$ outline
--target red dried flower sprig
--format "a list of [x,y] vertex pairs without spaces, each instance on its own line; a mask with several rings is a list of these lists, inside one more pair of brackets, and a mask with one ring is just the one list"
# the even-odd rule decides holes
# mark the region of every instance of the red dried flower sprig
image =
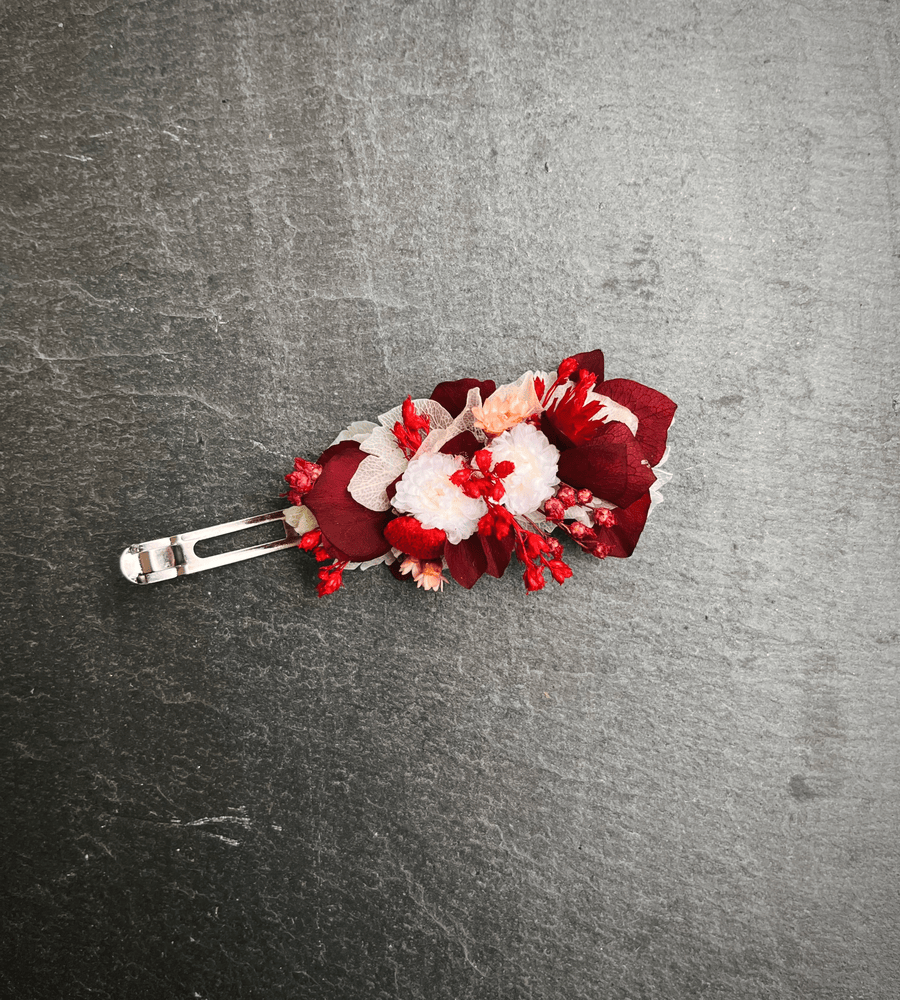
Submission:
[[402,422],[395,422],[392,431],[401,450],[408,460],[413,458],[421,446],[430,429],[430,420],[428,416],[419,414],[415,408],[411,396],[407,396],[402,405]]
[[322,466],[298,457],[294,461],[294,472],[289,474],[284,477],[290,488],[286,495],[292,505],[298,506],[303,503],[303,498],[311,489],[322,472]]
[[[576,491],[567,485],[558,490],[556,496],[545,502],[544,511],[547,519],[555,523],[563,530],[585,551],[601,559],[606,558],[611,550],[611,546],[603,542],[597,532],[579,520],[567,524],[564,519],[567,510],[577,505],[587,507],[595,500],[591,491],[585,489]],[[614,511],[603,506],[592,511],[591,518],[594,524],[601,528],[611,528],[616,524]]]
[[465,459],[460,469],[449,477],[451,483],[459,487],[468,498],[483,499],[490,505],[492,500],[495,504],[502,500],[506,490],[501,481],[515,471],[514,463],[507,460],[494,464],[494,457],[491,452],[485,449],[481,449],[474,453],[475,468],[469,459]]

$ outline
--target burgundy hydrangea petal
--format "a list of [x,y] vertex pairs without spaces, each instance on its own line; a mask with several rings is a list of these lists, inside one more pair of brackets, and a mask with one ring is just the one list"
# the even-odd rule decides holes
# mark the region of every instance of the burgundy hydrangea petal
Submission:
[[643,530],[651,504],[649,492],[627,507],[614,510],[615,524],[610,527],[595,527],[600,542],[610,546],[609,556],[625,558],[631,555]]
[[470,431],[465,431],[457,435],[448,441],[439,451],[443,453],[453,455],[464,455],[468,458],[472,458],[473,454],[484,446]]
[[505,539],[499,540],[491,536],[480,536],[486,559],[486,572],[491,576],[498,578],[502,576],[509,564],[515,544],[515,535],[511,532]]
[[577,354],[573,356],[578,364],[578,368],[587,370],[595,374],[598,382],[602,382],[604,375],[604,359],[603,352],[599,350]]
[[471,589],[487,569],[487,558],[480,540],[480,536],[476,534],[457,544],[445,543],[444,555],[449,571],[454,580],[467,589]]
[[600,425],[597,435],[588,443],[562,452],[559,460],[558,473],[561,480],[576,489],[587,488],[596,496],[622,507],[627,507],[647,492],[656,478],[645,458],[642,448],[626,426],[618,421]]
[[319,458],[317,463],[323,467],[334,457],[346,451],[354,450],[354,445],[357,450],[360,446],[354,441],[345,440],[332,445],[323,452]]
[[540,415],[541,426],[541,430],[551,443],[561,451],[561,452],[574,447],[574,443],[556,427],[551,413],[544,411]]
[[430,398],[441,404],[454,418],[460,414],[465,407],[468,393],[472,388],[480,388],[482,401],[483,401],[496,390],[496,384],[493,380],[481,381],[469,378],[459,380],[442,382],[435,387]]
[[406,574],[402,573],[400,568],[402,564],[402,560],[398,560],[391,564],[390,564],[388,568],[392,575],[397,579],[408,583],[412,583],[414,579],[412,574]]
[[323,533],[321,543],[322,547],[331,558],[339,561],[348,562],[354,561],[354,559],[346,553],[329,542]]
[[652,467],[658,464],[665,450],[668,430],[677,407],[673,401],[658,391],[628,379],[614,379],[595,385],[595,391],[610,398],[631,410],[639,420],[636,438]]
[[383,555],[390,547],[383,534],[384,528],[393,515],[390,511],[373,511],[361,505],[350,496],[347,487],[357,468],[366,456],[355,441],[344,441],[331,447],[318,459],[323,470],[310,492],[305,496],[305,504],[312,511],[327,542],[343,553],[352,561],[365,561]]

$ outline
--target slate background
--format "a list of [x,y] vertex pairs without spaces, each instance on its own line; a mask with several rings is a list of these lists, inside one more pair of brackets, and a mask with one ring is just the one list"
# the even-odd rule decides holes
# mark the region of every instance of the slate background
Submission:
[[[783,2],[406,2],[7,0],[2,15],[2,430],[4,693],[2,990],[15,997],[392,998],[886,998],[898,995],[897,497],[898,6],[878,0]],[[118,577],[117,556],[126,544],[273,509],[293,454],[315,457],[341,427],[463,374],[502,379],[601,346],[611,374],[650,383],[679,401],[667,498],[631,560],[596,563],[573,553],[574,580],[528,597],[516,576],[430,596],[401,586],[384,570],[355,575],[336,598],[316,599],[313,563],[293,552],[142,589]]]

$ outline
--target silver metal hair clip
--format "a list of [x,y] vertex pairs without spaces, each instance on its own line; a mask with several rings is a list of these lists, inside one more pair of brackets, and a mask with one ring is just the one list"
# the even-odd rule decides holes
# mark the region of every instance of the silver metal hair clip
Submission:
[[[126,579],[137,584],[149,584],[242,561],[298,545],[301,536],[295,528],[285,520],[285,509],[272,512],[193,531],[173,535],[129,546],[120,555],[120,568]],[[243,530],[265,523],[281,521],[285,532],[284,538],[205,557],[198,556],[193,549],[197,542]]]

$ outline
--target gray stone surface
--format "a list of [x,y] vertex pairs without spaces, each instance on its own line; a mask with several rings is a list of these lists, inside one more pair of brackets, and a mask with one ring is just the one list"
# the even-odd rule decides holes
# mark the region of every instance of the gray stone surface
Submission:
[[[897,502],[898,6],[873,0],[790,3],[405,2],[7,1],[2,12],[2,395],[4,798],[3,989],[18,997],[497,998],[888,998],[897,996],[898,866]],[[315,458],[341,427],[461,375],[504,379],[601,346],[611,375],[644,380],[678,401],[668,495],[631,560],[600,563],[573,553],[574,580],[527,597],[517,576],[426,596],[381,571],[355,575],[335,598],[317,600],[312,562],[293,552],[142,589],[120,579],[116,560],[124,544],[272,509],[294,454]]]

